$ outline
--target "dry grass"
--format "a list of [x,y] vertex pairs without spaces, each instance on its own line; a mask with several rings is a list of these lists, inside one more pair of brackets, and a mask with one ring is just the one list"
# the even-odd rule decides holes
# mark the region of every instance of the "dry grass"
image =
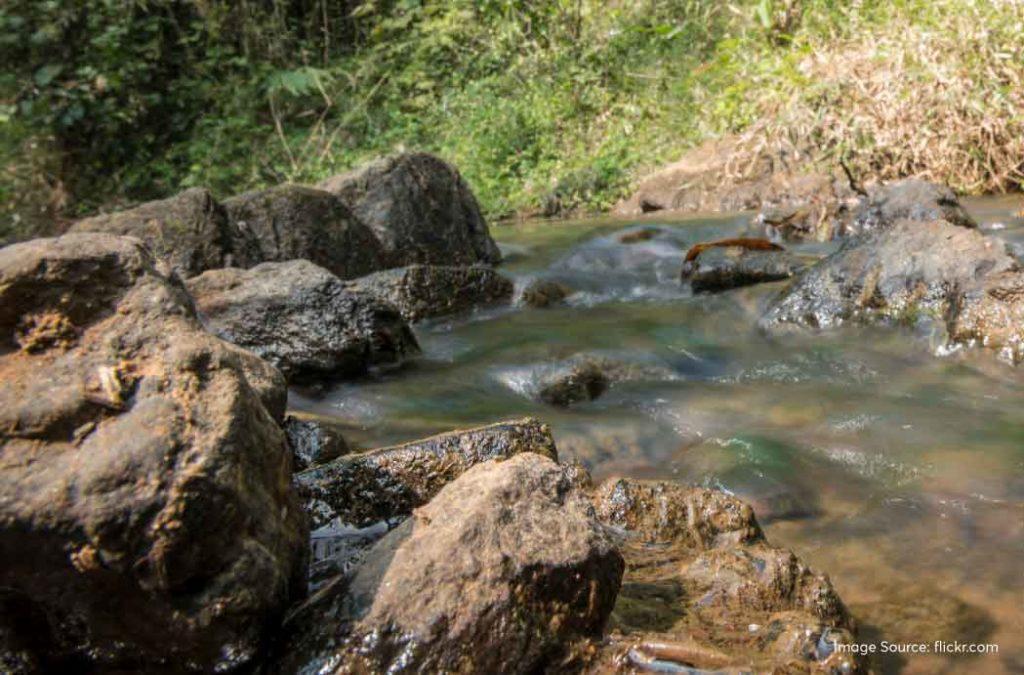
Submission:
[[871,24],[850,31],[855,37],[826,41],[808,40],[802,55],[785,64],[799,76],[779,78],[773,82],[770,75],[756,91],[754,105],[760,120],[741,133],[734,165],[740,173],[766,154],[808,158],[833,165],[843,156],[858,175],[868,179],[888,180],[913,176],[945,183],[964,193],[998,193],[1020,190],[1024,184],[1024,36],[1024,0],[939,0],[924,10],[936,13],[943,25],[934,27],[914,16],[897,17],[887,25]]

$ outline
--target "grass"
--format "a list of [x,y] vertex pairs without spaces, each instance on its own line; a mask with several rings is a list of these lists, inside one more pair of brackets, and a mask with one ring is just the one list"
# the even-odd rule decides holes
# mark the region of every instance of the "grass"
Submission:
[[223,196],[283,181],[314,182],[381,153],[414,148],[436,152],[456,164],[469,180],[490,218],[603,211],[627,194],[639,178],[707,140],[729,136],[739,137],[738,168],[767,150],[786,150],[810,164],[833,163],[842,155],[859,176],[889,179],[913,175],[944,182],[967,194],[1020,191],[1024,175],[1024,1],[1004,0],[649,0],[642,1],[546,0],[531,3],[455,0],[445,3],[354,3],[366,37],[356,48],[321,63],[247,63],[227,70],[222,83],[202,82],[212,89],[207,103],[187,129],[161,148],[90,182],[40,180],[61,161],[44,130],[28,128],[14,116],[0,118],[7,228],[12,231],[42,213],[68,217],[204,184]]

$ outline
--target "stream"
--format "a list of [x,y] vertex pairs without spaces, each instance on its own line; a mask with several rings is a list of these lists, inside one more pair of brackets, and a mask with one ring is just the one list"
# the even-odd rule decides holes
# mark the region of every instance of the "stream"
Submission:
[[[1024,672],[1024,374],[986,352],[941,355],[934,337],[910,329],[845,327],[831,333],[774,339],[761,335],[754,325],[764,305],[786,282],[697,296],[678,280],[682,257],[692,243],[727,237],[761,235],[746,213],[726,216],[631,220],[600,219],[493,226],[492,232],[508,260],[500,268],[520,286],[537,276],[558,280],[579,291],[564,305],[546,309],[500,307],[414,326],[424,355],[406,367],[335,387],[318,395],[292,391],[290,407],[340,419],[353,446],[369,448],[507,418],[534,416],[550,424],[562,459],[585,462],[597,482],[612,475],[670,480],[725,489],[752,503],[770,541],[794,550],[814,568],[827,572],[859,624],[861,642],[985,642],[999,645],[998,655],[875,655],[873,667],[885,673]],[[641,366],[642,378],[615,384],[597,400],[560,410],[536,401],[531,395],[545,370],[578,354],[594,354]],[[1020,199],[969,199],[965,205],[986,231],[1024,252],[1024,219],[1012,217]],[[807,243],[790,247],[810,259],[831,252],[836,244]],[[654,227],[658,232],[642,242],[620,243],[621,233]]]

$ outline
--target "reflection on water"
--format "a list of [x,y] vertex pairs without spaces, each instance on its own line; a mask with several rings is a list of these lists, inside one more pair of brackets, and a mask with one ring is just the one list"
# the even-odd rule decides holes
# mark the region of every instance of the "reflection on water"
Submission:
[[[1001,648],[997,656],[899,656],[874,662],[886,672],[1024,672],[1024,374],[980,353],[937,358],[930,337],[905,331],[850,327],[829,335],[771,340],[755,331],[755,319],[780,283],[695,297],[677,278],[687,246],[703,240],[751,233],[746,216],[653,223],[658,229],[627,245],[619,239],[639,226],[607,220],[500,227],[493,233],[510,255],[504,270],[520,282],[539,276],[564,282],[578,291],[565,306],[540,310],[502,308],[416,326],[425,356],[403,370],[335,389],[316,401],[293,394],[292,406],[338,416],[351,425],[350,442],[368,447],[513,416],[533,415],[551,423],[562,457],[583,459],[598,480],[613,474],[662,478],[728,489],[753,503],[773,542],[792,547],[813,565],[828,572],[862,626],[865,639],[925,642],[947,640],[996,642]],[[597,400],[560,410],[532,399],[538,377],[556,364],[580,355],[595,355],[655,369],[661,376],[625,378]],[[1015,202],[982,199],[969,205],[985,229],[1024,250],[1024,221],[1011,217]],[[832,245],[796,246],[798,253],[818,257]]]

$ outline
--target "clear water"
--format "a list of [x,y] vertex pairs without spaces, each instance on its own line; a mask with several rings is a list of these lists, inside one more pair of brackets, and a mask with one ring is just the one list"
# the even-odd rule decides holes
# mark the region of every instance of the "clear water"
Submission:
[[[598,220],[499,226],[493,232],[509,258],[503,270],[521,283],[536,275],[559,279],[580,291],[567,306],[550,309],[495,309],[415,326],[425,355],[407,368],[338,387],[315,399],[292,392],[292,407],[337,417],[350,426],[349,439],[355,446],[372,447],[463,426],[531,414],[551,424],[562,457],[582,459],[598,480],[614,475],[667,479],[726,488],[753,503],[771,541],[795,549],[809,564],[828,573],[859,622],[863,640],[988,642],[999,644],[999,655],[978,657],[929,655],[874,658],[880,672],[1024,672],[1024,371],[1002,364],[988,354],[934,355],[937,344],[927,333],[850,327],[831,334],[773,341],[754,329],[761,308],[783,284],[770,284],[713,295],[693,295],[677,279],[682,256],[691,243],[752,233],[747,215],[642,222],[663,231],[650,241],[622,245],[616,235],[640,227],[635,221]],[[560,411],[534,401],[529,392],[543,368],[580,353],[595,353],[643,366],[644,378],[615,385],[598,400]],[[968,205],[987,231],[1024,250],[1024,220],[1013,217],[1020,200],[986,199]],[[794,249],[813,258],[829,251],[832,245],[808,244]]]

